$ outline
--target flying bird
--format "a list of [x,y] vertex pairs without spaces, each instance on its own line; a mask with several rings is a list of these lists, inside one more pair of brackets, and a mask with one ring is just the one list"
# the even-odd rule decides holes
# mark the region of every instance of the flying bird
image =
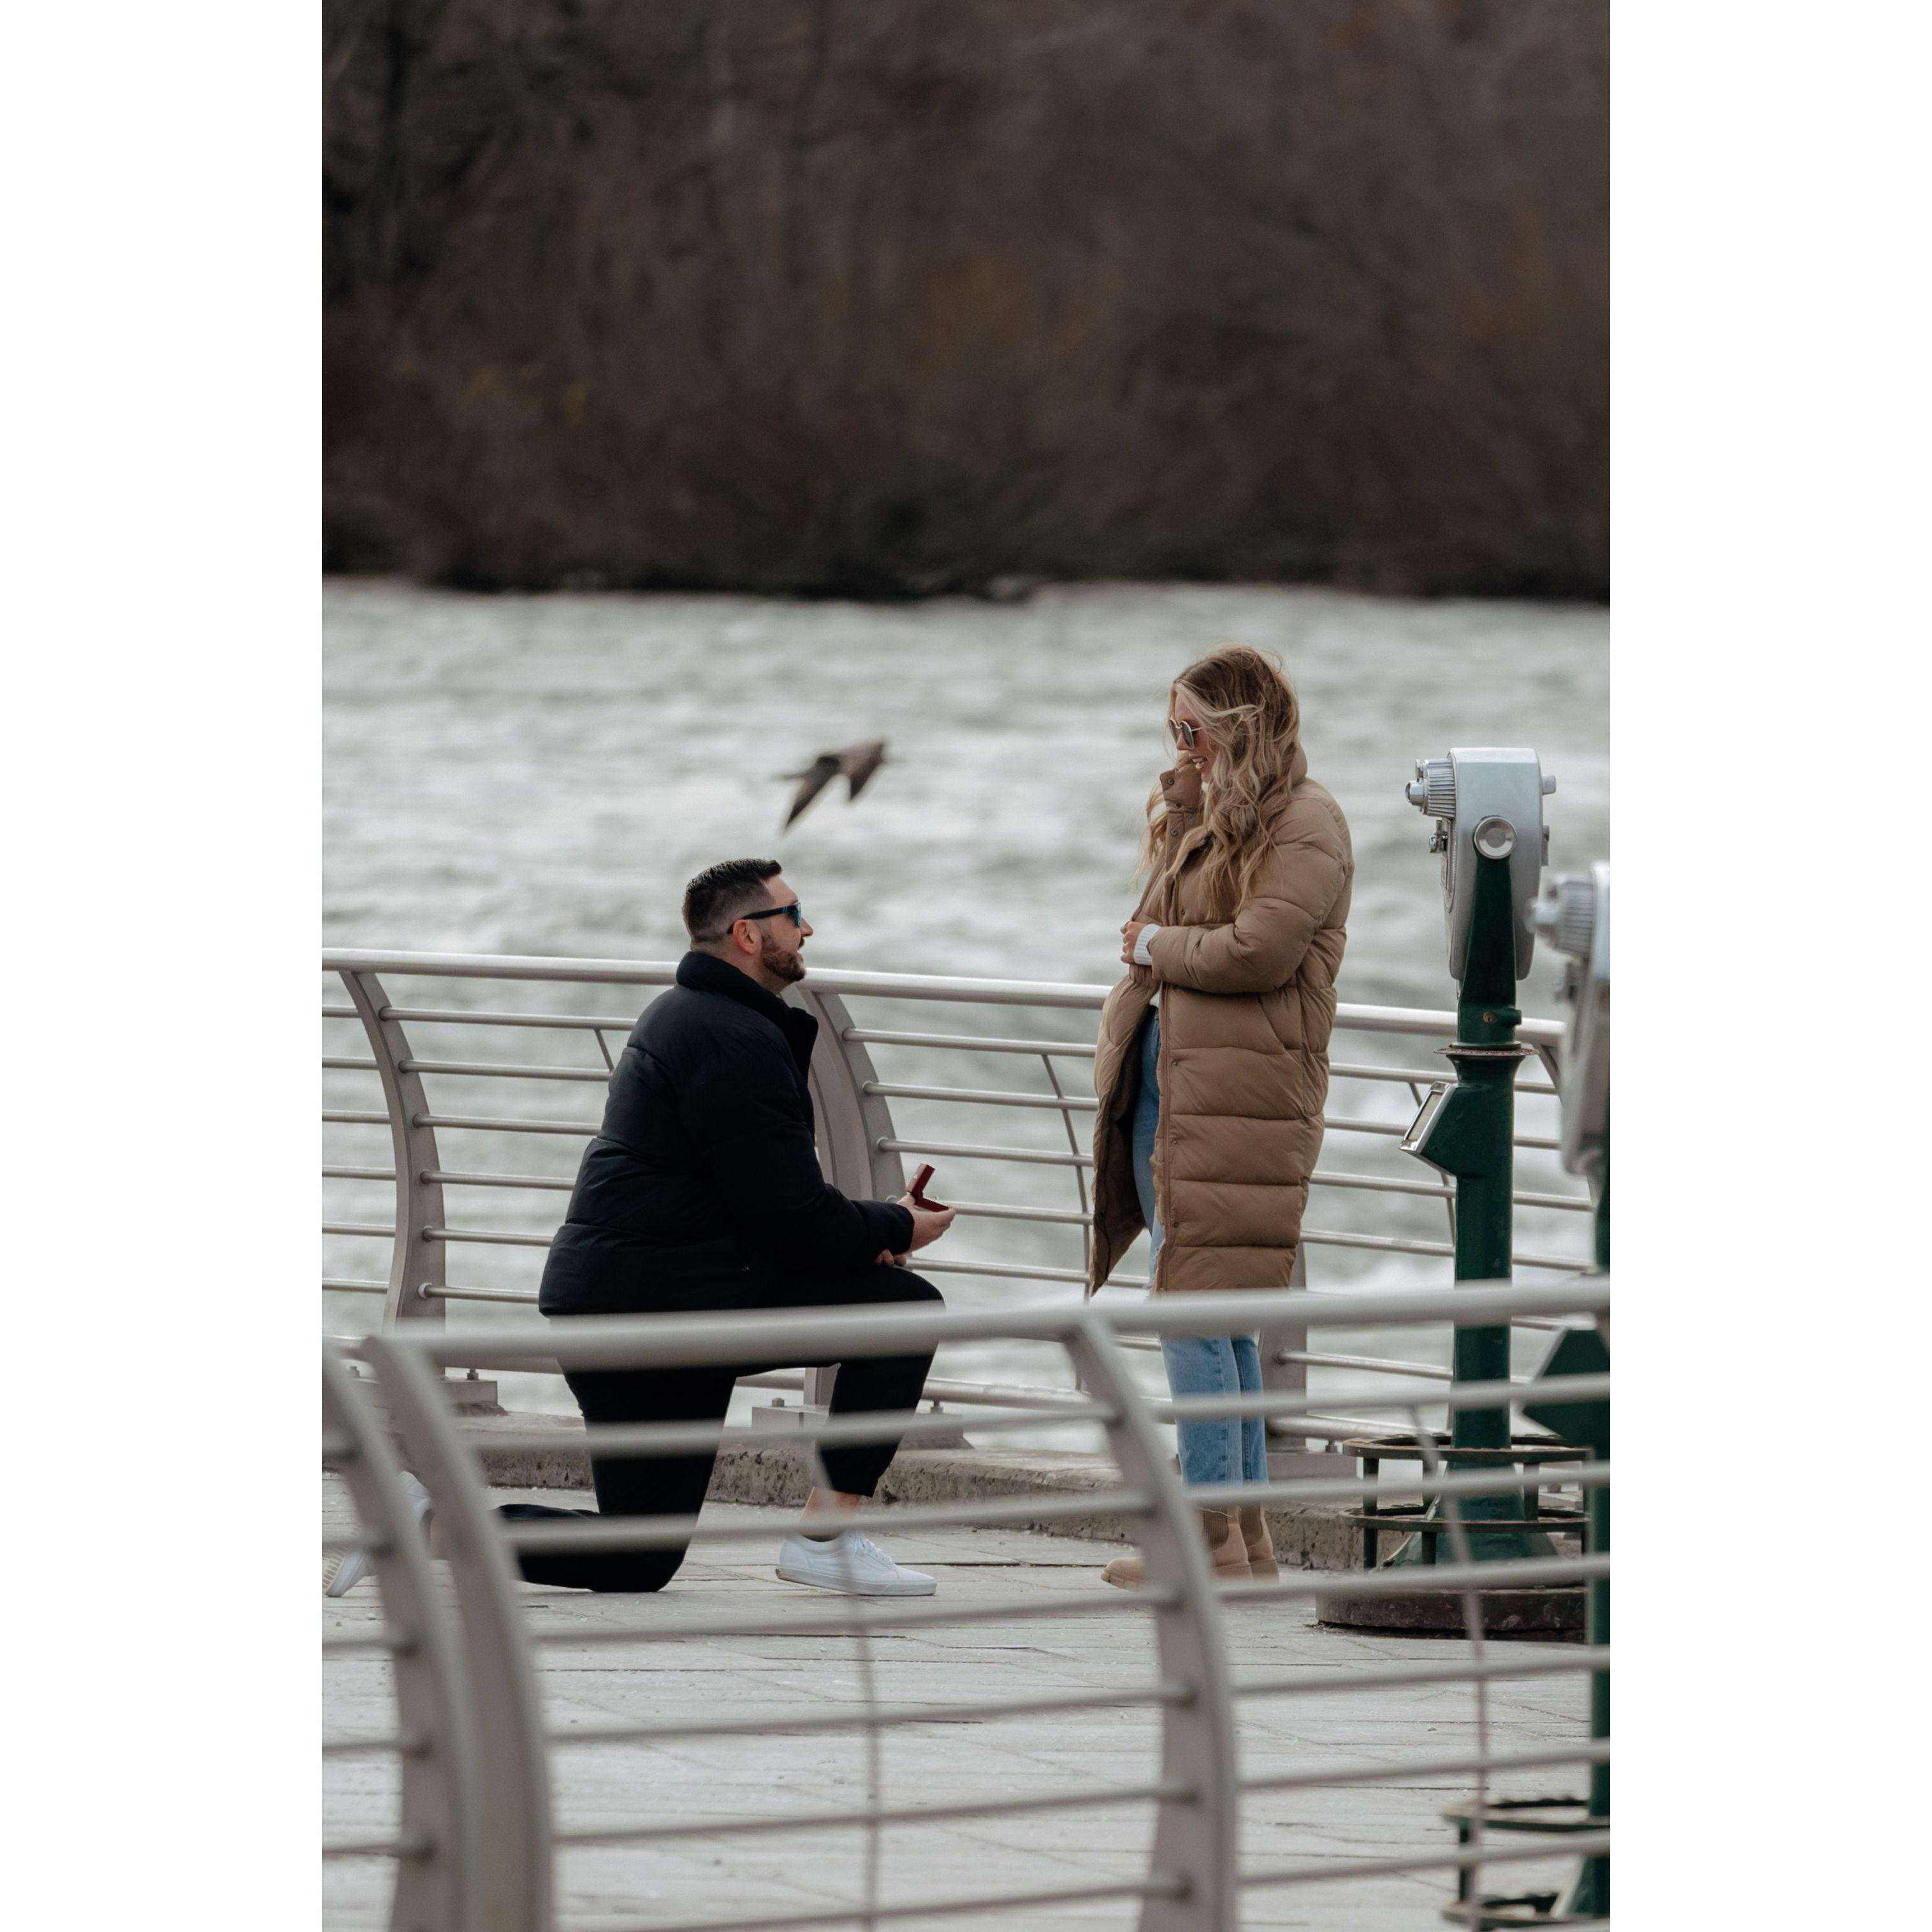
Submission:
[[779,778],[800,782],[783,829],[788,829],[801,816],[834,778],[842,775],[848,782],[848,801],[855,800],[880,767],[887,761],[887,741],[880,739],[818,754],[808,766],[800,771],[777,775]]

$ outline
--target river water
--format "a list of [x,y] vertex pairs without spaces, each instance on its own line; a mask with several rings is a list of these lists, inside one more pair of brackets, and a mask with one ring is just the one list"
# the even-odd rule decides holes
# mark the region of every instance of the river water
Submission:
[[[396,949],[672,958],[684,949],[677,905],[685,879],[719,857],[778,856],[817,929],[807,957],[819,966],[1102,982],[1118,975],[1118,926],[1134,905],[1136,842],[1148,792],[1168,754],[1162,727],[1172,676],[1215,642],[1238,640],[1277,652],[1300,692],[1310,766],[1350,820],[1358,868],[1341,997],[1360,1002],[1438,1007],[1450,1004],[1436,861],[1425,851],[1429,825],[1402,796],[1415,758],[1459,744],[1531,745],[1558,784],[1546,806],[1555,870],[1608,855],[1607,616],[1599,608],[1502,602],[1418,602],[1282,587],[1097,585],[1050,590],[1012,604],[950,599],[895,607],[685,595],[468,596],[339,579],[325,589],[325,935],[332,944]],[[854,804],[836,784],[791,831],[781,833],[793,771],[823,749],[886,737],[892,760]],[[1448,1264],[1335,1249],[1311,1262],[1318,1282],[1447,1280]],[[975,1232],[975,1255],[1034,1256],[1038,1232],[994,1225]],[[465,1262],[471,1278],[530,1280],[530,1258],[500,1248]],[[1396,1202],[1375,1226],[1442,1235],[1439,1208]],[[1541,954],[1521,994],[1526,1012],[1553,1014],[1554,964]],[[1586,1252],[1579,1216],[1542,1244]],[[376,1312],[366,1300],[344,1308],[338,1326],[362,1328]],[[1544,1161],[1526,1184],[1577,1186]],[[1387,1197],[1358,1195],[1341,1204],[1381,1212]],[[367,1250],[330,1268],[371,1270]],[[380,1158],[380,1135],[354,1158]]]
[[[325,934],[332,943],[425,949],[670,958],[684,949],[677,905],[684,880],[720,856],[779,856],[818,929],[808,957],[830,965],[1094,982],[1116,976],[1119,926],[1134,905],[1135,843],[1147,793],[1166,761],[1165,693],[1172,674],[1208,646],[1236,640],[1277,652],[1300,692],[1310,767],[1348,816],[1358,866],[1342,997],[1372,1003],[1438,1006],[1449,1000],[1436,862],[1425,854],[1427,824],[1402,796],[1415,758],[1459,744],[1532,745],[1558,784],[1547,806],[1554,868],[1581,866],[1607,854],[1607,617],[1600,609],[1510,603],[1414,602],[1282,588],[1102,586],[1046,591],[1018,605],[951,599],[893,607],[681,596],[470,596],[338,580],[326,590]],[[779,833],[791,786],[774,778],[824,749],[883,736],[894,760],[851,806],[836,785],[788,833]],[[1526,1011],[1550,1012],[1552,972],[1540,965],[1523,990]]]

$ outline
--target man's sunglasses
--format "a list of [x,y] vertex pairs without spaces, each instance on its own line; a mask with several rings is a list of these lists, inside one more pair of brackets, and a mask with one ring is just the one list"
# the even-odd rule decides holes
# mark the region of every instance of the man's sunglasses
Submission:
[[1197,747],[1197,734],[1194,726],[1185,722],[1170,718],[1167,724],[1167,730],[1171,741],[1191,752]]
[[788,904],[740,915],[740,918],[748,920],[760,920],[781,914],[789,916],[795,928],[802,929],[802,920],[800,902],[794,901]]

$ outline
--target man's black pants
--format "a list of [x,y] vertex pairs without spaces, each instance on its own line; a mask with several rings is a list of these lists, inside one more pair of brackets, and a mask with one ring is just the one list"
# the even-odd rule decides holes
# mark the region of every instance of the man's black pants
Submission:
[[[736,1378],[776,1367],[826,1366],[824,1361],[568,1372],[565,1378],[588,1426],[724,1420]],[[697,1514],[705,1498],[716,1458],[715,1449],[686,1454],[592,1459],[591,1471],[598,1511],[562,1510],[531,1504],[505,1504],[499,1513],[512,1521]],[[658,1592],[673,1578],[686,1557],[686,1545],[644,1549],[524,1552],[518,1560],[525,1580],[545,1586],[618,1592]],[[796,1277],[761,1288],[754,1306],[776,1309],[848,1304],[940,1304],[940,1292],[918,1275],[893,1266],[872,1266],[850,1276]],[[932,1358],[931,1354],[851,1358],[841,1364],[829,1406],[832,1414],[844,1417],[915,1409]],[[821,1454],[827,1480],[836,1490],[870,1496],[897,1451],[897,1438],[888,1442],[824,1447]]]

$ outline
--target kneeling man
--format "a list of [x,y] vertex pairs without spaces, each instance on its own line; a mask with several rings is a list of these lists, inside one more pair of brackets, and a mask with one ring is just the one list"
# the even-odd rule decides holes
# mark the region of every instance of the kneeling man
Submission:
[[[670,988],[644,1012],[613,1072],[601,1131],[589,1145],[543,1277],[538,1306],[552,1317],[940,1301],[937,1290],[902,1264],[946,1231],[953,1215],[899,1202],[851,1200],[825,1182],[818,1160],[806,1074],[819,1022],[777,996],[806,974],[801,948],[812,931],[775,860],[737,860],[713,866],[689,883],[682,909],[691,944]],[[870,1595],[931,1594],[933,1578],[900,1567],[854,1527],[851,1514],[877,1487],[897,1442],[825,1447],[822,1462],[831,1490],[814,1489],[800,1522],[782,1547],[777,1573],[787,1580]],[[735,1378],[772,1364],[571,1372],[566,1378],[588,1425],[724,1420]],[[715,1452],[592,1460],[598,1514],[615,1516],[696,1514],[706,1496]],[[662,1589],[683,1561],[684,1548],[524,1553],[524,1578],[547,1586],[633,1592]],[[916,1408],[931,1354],[853,1359],[839,1367],[830,1407],[842,1417]],[[521,1520],[590,1514],[509,1504],[504,1514]]]

